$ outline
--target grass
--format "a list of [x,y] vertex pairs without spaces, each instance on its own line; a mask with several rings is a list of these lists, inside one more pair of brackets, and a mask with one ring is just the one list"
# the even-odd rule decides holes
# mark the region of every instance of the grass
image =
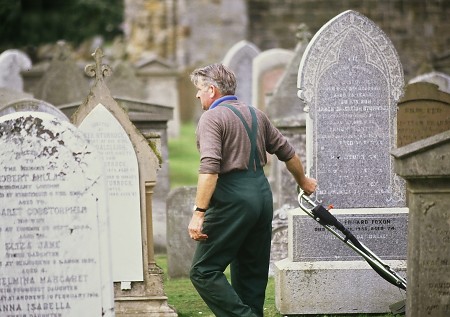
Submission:
[[[169,140],[169,157],[171,185],[172,188],[183,186],[191,186],[196,184],[199,159],[199,155],[196,147],[195,134],[195,127],[194,123],[182,124],[179,138]],[[193,317],[197,316],[206,317],[215,317],[198,294],[188,278],[168,279],[165,273],[164,288],[170,305],[176,309],[180,317]],[[275,306],[275,287],[274,279],[270,278],[267,287],[265,305],[265,317],[283,317],[283,315],[278,313]],[[360,317],[373,316],[385,317],[394,316],[391,314],[361,314],[357,315],[353,314],[351,315],[317,315],[324,317],[330,317],[334,316],[341,317],[349,316],[354,317]],[[167,260],[166,255],[156,255],[156,263],[167,273]],[[226,271],[228,278],[230,272]]]
[[180,136],[175,139],[171,139],[168,141],[169,155],[169,173],[171,185],[171,188],[176,188],[182,186],[187,186],[196,185],[197,181],[197,176],[199,164],[199,154],[196,147],[195,128],[194,123],[186,123],[180,126]]
[[[197,316],[202,317],[214,317],[214,315],[200,297],[188,278],[169,279],[165,273],[164,280],[164,288],[165,292],[168,297],[168,303],[176,309],[179,317],[193,317]],[[276,310],[275,303],[275,289],[274,278],[270,277],[266,292],[266,297],[264,309],[264,317],[284,317]],[[338,315],[309,315],[307,316],[338,317],[344,317],[348,316],[355,317],[376,317],[374,316],[383,317],[395,316],[391,314],[355,314],[349,315],[342,314]],[[156,263],[162,268],[164,272],[167,272],[167,259],[166,255],[156,255]],[[228,279],[229,277],[229,273],[228,269],[225,273]]]

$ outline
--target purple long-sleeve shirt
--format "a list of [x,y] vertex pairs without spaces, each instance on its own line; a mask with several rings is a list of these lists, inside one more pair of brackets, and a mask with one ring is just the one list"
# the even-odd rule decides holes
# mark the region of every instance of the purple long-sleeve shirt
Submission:
[[[203,113],[199,121],[196,132],[197,138],[197,147],[200,153],[200,162],[199,173],[204,174],[222,174],[237,170],[247,170],[248,166],[251,144],[244,126],[241,121],[234,112],[227,108],[220,105]],[[267,117],[262,111],[256,109],[258,125],[257,146],[259,158],[262,167],[267,164],[267,157],[266,152],[274,154],[282,161],[287,161],[295,155],[295,151],[284,136],[276,129]],[[251,128],[251,115],[247,105],[235,100],[228,100],[221,104],[230,104],[240,111]]]

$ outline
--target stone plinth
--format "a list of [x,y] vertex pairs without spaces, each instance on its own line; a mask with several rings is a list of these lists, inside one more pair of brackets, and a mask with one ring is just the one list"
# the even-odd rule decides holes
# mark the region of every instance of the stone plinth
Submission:
[[450,188],[450,130],[422,140],[418,141],[397,149],[391,153],[395,158],[395,171],[407,181],[408,205],[410,209],[409,218],[408,241],[408,264],[407,275],[408,287],[406,311],[406,316],[413,317],[429,316],[442,317],[450,315]]

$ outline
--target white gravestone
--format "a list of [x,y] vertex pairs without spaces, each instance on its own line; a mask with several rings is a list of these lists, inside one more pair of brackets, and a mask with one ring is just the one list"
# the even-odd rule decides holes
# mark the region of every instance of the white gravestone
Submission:
[[142,242],[141,231],[136,228],[141,228],[139,182],[139,176],[137,158],[132,144],[126,132],[117,120],[102,104],[98,104],[87,116],[82,122],[79,127],[91,144],[98,150],[102,157],[105,165],[107,181],[109,206],[109,213],[111,225],[111,232],[115,233],[111,236],[113,280],[119,282],[143,281],[142,254]]
[[18,112],[0,117],[0,312],[0,316],[52,316],[69,317],[92,316],[114,316],[113,289],[110,266],[106,190],[102,160],[77,129],[69,123],[51,115],[38,112]]
[[29,57],[23,52],[19,50],[15,49],[8,49],[0,54],[0,87],[4,87],[12,89],[18,91],[23,91],[23,87],[24,85],[22,77],[20,73],[22,71],[28,71],[32,68],[32,63]]

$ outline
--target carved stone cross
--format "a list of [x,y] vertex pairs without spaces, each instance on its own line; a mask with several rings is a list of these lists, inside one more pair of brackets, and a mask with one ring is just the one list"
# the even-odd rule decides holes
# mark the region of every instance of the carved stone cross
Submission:
[[106,77],[110,76],[112,72],[112,70],[109,65],[105,64],[102,64],[103,52],[101,48],[97,48],[93,54],[92,55],[95,61],[95,64],[90,64],[85,67],[85,73],[90,77],[96,77],[96,82],[101,81]]

